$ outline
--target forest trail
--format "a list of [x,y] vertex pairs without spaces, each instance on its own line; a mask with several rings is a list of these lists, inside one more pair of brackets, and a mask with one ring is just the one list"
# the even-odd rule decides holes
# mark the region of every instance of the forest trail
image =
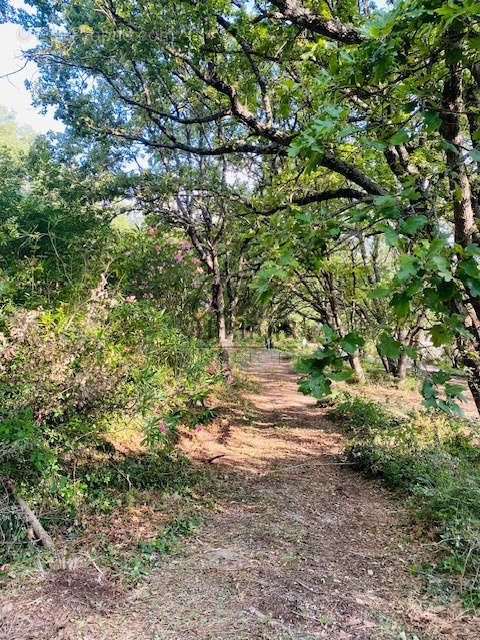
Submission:
[[[32,638],[99,640],[280,640],[349,639],[434,640],[442,638],[467,639],[480,638],[479,622],[463,616],[460,608],[441,606],[422,593],[420,579],[412,576],[408,568],[421,560],[419,545],[406,540],[406,515],[395,499],[375,481],[367,480],[337,459],[343,439],[338,427],[325,417],[325,410],[315,407],[315,400],[297,393],[296,378],[288,362],[271,353],[263,353],[249,365],[249,375],[256,380],[256,389],[244,393],[243,403],[234,405],[229,421],[220,420],[218,426],[185,439],[184,448],[198,461],[222,454],[213,464],[223,467],[222,488],[214,513],[177,554],[167,556],[138,587],[124,594],[106,594],[89,599],[69,593],[67,584],[56,595],[44,590],[22,612],[21,599],[14,606],[15,615],[25,616],[23,636],[13,628],[8,640]],[[29,621],[43,614],[43,625],[35,630]]]

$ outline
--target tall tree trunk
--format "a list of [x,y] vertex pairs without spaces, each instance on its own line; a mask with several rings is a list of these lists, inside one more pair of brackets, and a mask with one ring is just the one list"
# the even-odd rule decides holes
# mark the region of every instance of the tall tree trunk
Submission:
[[399,356],[396,369],[395,376],[396,381],[398,385],[402,386],[405,382],[406,378],[408,358],[406,353],[402,352]]
[[365,382],[365,376],[357,350],[354,354],[348,356],[349,363],[355,374],[357,381],[362,383]]
[[231,345],[227,332],[225,313],[225,306],[224,293],[220,274],[220,270],[218,260],[218,255],[213,255],[212,260],[213,281],[212,288],[212,302],[215,310],[217,329],[217,337],[221,352],[222,359],[228,364],[230,363],[230,357],[229,348]]
[[[472,234],[477,230],[474,215],[471,187],[463,155],[463,138],[461,130],[461,117],[464,107],[462,98],[463,86],[463,76],[462,61],[447,63],[448,75],[444,83],[440,132],[444,139],[453,147],[446,150],[446,160],[451,188],[454,219],[455,242],[465,248],[472,240]],[[477,323],[480,312],[480,297],[469,297],[469,301],[473,308],[475,315],[469,313],[464,303],[452,301],[452,310],[461,313],[465,319],[465,326],[471,335],[471,340],[457,335],[457,346],[467,373],[468,384],[478,410],[480,414],[480,336]],[[461,44],[463,33],[452,27],[446,35],[447,47],[445,53],[448,62],[448,54]]]
[[[329,300],[332,314],[338,334],[342,338],[346,335],[335,295],[333,284],[333,279],[330,273],[326,273],[325,275],[329,290]],[[349,363],[355,374],[356,381],[361,383],[365,382],[365,376],[357,350],[353,354],[349,354],[348,357]]]

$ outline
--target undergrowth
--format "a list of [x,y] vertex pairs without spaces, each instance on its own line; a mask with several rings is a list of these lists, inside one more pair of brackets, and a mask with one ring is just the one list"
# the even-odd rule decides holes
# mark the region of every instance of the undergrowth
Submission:
[[445,593],[453,590],[460,594],[466,606],[475,609],[480,606],[480,450],[477,441],[476,424],[463,419],[453,418],[427,411],[413,412],[406,417],[395,415],[377,403],[361,397],[344,393],[330,414],[341,421],[349,438],[346,447],[345,456],[365,473],[381,477],[387,485],[411,496],[410,504],[412,517],[418,534],[435,540],[436,564],[431,582],[438,582],[438,574],[442,575],[441,587]]

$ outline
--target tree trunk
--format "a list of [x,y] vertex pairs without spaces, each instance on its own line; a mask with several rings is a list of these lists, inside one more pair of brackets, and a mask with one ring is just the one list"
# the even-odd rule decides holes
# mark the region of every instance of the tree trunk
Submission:
[[395,375],[395,379],[398,385],[401,386],[405,383],[407,371],[407,365],[408,359],[406,353],[402,352],[399,356],[396,369]]
[[389,374],[391,373],[389,360],[382,354],[381,353],[379,348],[377,344],[376,350],[377,348],[377,353],[381,361],[383,366],[386,373]]
[[213,274],[212,297],[212,301],[215,311],[217,327],[217,339],[220,347],[221,357],[226,364],[230,364],[230,357],[229,348],[231,344],[227,335],[226,321],[225,316],[225,307],[223,287],[220,277],[220,271],[218,261],[216,254],[213,258]]
[[[329,289],[329,300],[332,313],[338,334],[342,339],[345,335],[345,331],[338,307],[333,284],[333,279],[330,273],[326,274],[326,279]],[[348,358],[350,365],[355,373],[356,382],[365,383],[365,376],[357,350],[353,354],[349,354]]]
[[229,341],[231,345],[233,345],[236,326],[236,318],[235,311],[231,309],[229,319],[229,324],[227,336],[227,340]]
[[27,522],[32,528],[35,534],[45,548],[53,551],[55,548],[54,542],[50,536],[45,530],[36,516],[24,499],[17,493],[14,483],[9,478],[4,478],[4,481],[7,487],[14,497],[22,512]]
[[365,381],[365,377],[362,365],[357,350],[353,355],[349,355],[348,359],[351,367],[355,373],[355,377],[357,382],[364,383]]

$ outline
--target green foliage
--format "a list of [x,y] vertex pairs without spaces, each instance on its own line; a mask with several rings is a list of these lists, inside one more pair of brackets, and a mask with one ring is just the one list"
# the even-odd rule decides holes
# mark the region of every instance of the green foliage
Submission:
[[476,608],[480,603],[480,583],[479,579],[480,559],[480,454],[475,424],[455,418],[448,418],[437,413],[425,412],[416,413],[407,418],[395,415],[378,404],[361,397],[346,394],[331,412],[332,416],[340,420],[349,438],[346,449],[346,457],[366,473],[380,476],[391,487],[411,495],[412,516],[425,532],[430,532],[438,539],[437,570],[451,574],[457,574],[457,589],[461,594],[467,607]]

